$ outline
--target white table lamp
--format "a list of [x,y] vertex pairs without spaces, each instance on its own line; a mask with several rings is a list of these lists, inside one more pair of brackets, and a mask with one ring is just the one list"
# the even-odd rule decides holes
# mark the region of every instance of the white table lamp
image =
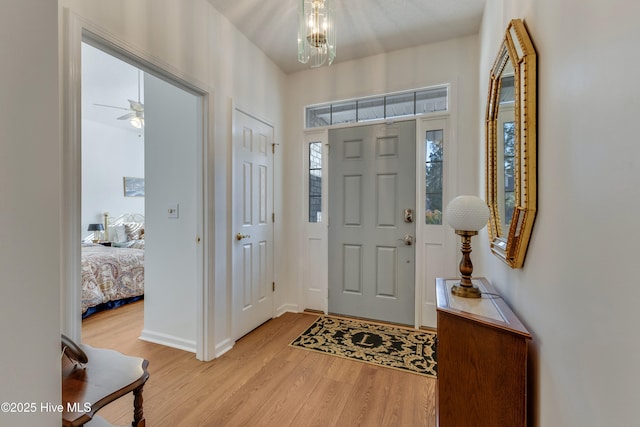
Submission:
[[473,267],[470,257],[471,249],[471,237],[478,234],[478,231],[485,227],[489,218],[489,210],[486,202],[475,196],[458,196],[449,202],[445,210],[445,217],[450,226],[454,229],[456,234],[460,235],[462,240],[462,258],[459,266],[461,275],[461,279],[459,284],[452,287],[452,294],[462,297],[471,298],[479,298],[481,295],[480,290],[472,285],[471,278]]

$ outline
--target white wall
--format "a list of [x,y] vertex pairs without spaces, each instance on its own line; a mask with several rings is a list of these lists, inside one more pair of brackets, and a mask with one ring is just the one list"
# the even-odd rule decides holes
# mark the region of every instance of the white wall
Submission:
[[[284,186],[285,206],[306,206],[305,182],[308,173],[305,169],[305,145],[303,141],[304,107],[314,104],[445,84],[451,84],[450,105],[451,114],[449,122],[451,139],[457,143],[457,188],[451,188],[452,195],[477,193],[476,178],[478,171],[478,147],[475,141],[478,124],[478,81],[476,73],[478,62],[478,37],[472,36],[397,51],[292,74],[288,77],[287,92],[287,126],[285,130],[285,176],[295,178],[286,180]],[[297,260],[300,255],[310,252],[306,238],[308,224],[304,209],[290,209],[284,213],[284,221],[287,225],[286,241],[282,245],[286,251],[284,258]],[[290,262],[284,272],[286,284],[290,284],[286,298],[278,301],[278,307],[292,306],[304,300],[306,292],[299,293],[299,286],[312,287],[304,270],[304,262]],[[453,271],[455,261],[452,256],[451,267]]]
[[[539,54],[538,179],[539,211],[524,269],[512,271],[490,255],[485,232],[474,244],[474,266],[497,286],[534,335],[531,350],[531,425],[550,426],[634,425],[639,366],[636,362],[639,293],[635,278],[635,219],[639,213],[638,161],[640,145],[636,144],[640,65],[637,46],[640,28],[635,22],[640,6],[630,1],[488,0],[480,40],[480,73],[463,68],[465,56],[478,54],[473,48],[445,48],[461,62],[456,70],[480,84],[477,95],[461,88],[458,102],[476,100],[458,118],[458,136],[475,143],[461,166],[476,172],[469,178],[460,177],[460,192],[478,192],[483,190],[483,118],[488,71],[509,18],[524,18]],[[61,152],[58,134],[57,27],[56,3],[48,0],[6,0],[0,3],[0,56],[11,59],[0,66],[0,183],[1,223],[0,254],[1,283],[0,316],[3,325],[20,325],[18,333],[3,333],[1,401],[59,401],[60,390],[58,324],[60,225],[67,221],[61,217]],[[274,122],[277,139],[292,150],[279,160],[298,177],[303,104],[438,83],[448,77],[424,56],[417,67],[403,66],[392,74],[371,59],[313,71],[323,84],[304,85],[305,72],[291,76],[287,91],[287,116],[282,116],[286,77],[204,0],[182,1],[60,0],[60,8],[66,6],[131,44],[215,89],[214,140],[209,163],[215,167],[209,212],[216,220],[212,281],[215,286],[216,340],[229,336],[227,304],[229,192],[231,99]],[[59,415],[38,413],[26,418],[2,414],[3,423],[59,426]],[[286,204],[301,206],[303,196],[298,183],[288,179]],[[284,219],[292,220],[293,236],[282,241],[296,251],[302,223],[292,214]],[[293,261],[284,276],[293,283],[299,278]],[[26,305],[38,313],[37,322],[27,322]],[[459,81],[474,90],[479,84],[461,77]],[[283,141],[283,119],[293,124]]]
[[145,178],[144,161],[144,137],[138,133],[118,128],[93,121],[84,120],[82,126],[82,237],[93,234],[87,231],[88,223],[103,223],[103,212],[109,212],[112,217],[116,218],[125,213],[139,213],[144,214],[145,197],[124,197],[123,177],[134,177]]
[[[198,184],[199,173],[198,168],[201,140],[199,130],[201,113],[200,98],[147,73],[144,78],[145,94],[145,135],[147,143],[145,154],[146,171],[145,262],[145,305],[143,339],[170,345],[195,352],[196,348],[197,287],[198,271],[196,234],[200,216],[198,212],[198,196],[202,187]],[[169,217],[168,210],[175,205],[178,209],[177,218]]]
[[39,402],[60,402],[60,356],[59,319],[60,273],[61,149],[59,131],[59,113],[56,3],[48,0],[5,0],[0,3],[0,56],[3,60],[0,72],[0,321],[3,329],[0,357],[0,402],[38,402],[37,412],[29,414],[0,413],[0,425],[60,426],[60,413],[41,413]]
[[[637,219],[640,214],[640,174],[637,118],[640,114],[640,51],[638,47],[640,28],[637,23],[640,5],[625,1],[568,0],[561,2],[550,0],[488,0],[481,32],[479,116],[483,117],[489,70],[509,20],[523,17],[538,55],[538,213],[523,270],[511,270],[490,254],[486,232],[480,236],[473,252],[475,271],[488,277],[533,334],[530,355],[531,426],[629,426],[638,424],[637,403],[639,377],[637,326],[640,322],[640,289],[637,282]],[[475,140],[482,154],[484,130],[479,128]],[[479,173],[478,189],[483,189],[484,173]]]
[[[231,123],[233,102],[249,111],[267,120],[274,125],[276,142],[282,141],[283,116],[282,118],[285,75],[222,16],[204,0],[186,0],[178,2],[169,0],[142,0],[133,2],[125,0],[59,0],[60,11],[68,7],[74,15],[106,32],[123,45],[137,51],[159,63],[167,70],[198,85],[209,89],[213,98],[212,109],[209,113],[210,127],[210,143],[206,161],[212,171],[208,181],[209,203],[205,210],[212,226],[205,240],[210,257],[207,287],[213,298],[214,324],[207,326],[213,328],[216,344],[231,338],[230,317],[228,307],[230,284],[230,260],[227,256],[231,241],[230,224],[230,199]],[[276,169],[276,185],[282,184],[281,169]],[[277,197],[275,206],[277,218],[281,209],[281,199]],[[65,35],[61,24],[60,35]],[[182,309],[195,310],[195,306]]]

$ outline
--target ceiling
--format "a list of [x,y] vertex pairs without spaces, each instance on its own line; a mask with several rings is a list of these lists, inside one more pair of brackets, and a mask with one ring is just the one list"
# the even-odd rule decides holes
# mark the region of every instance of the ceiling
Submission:
[[[478,33],[482,17],[485,0],[334,0],[336,12],[337,40],[337,57],[333,64],[354,59],[404,48]],[[309,65],[301,64],[297,61],[297,2],[302,0],[206,0],[224,15],[287,74],[309,69]],[[140,132],[130,126],[129,121],[116,119],[127,113],[128,99],[138,100],[138,69],[93,47],[83,44],[82,84],[83,118],[96,121],[133,132]],[[122,109],[96,106],[95,103],[111,105]],[[144,102],[143,84],[140,88],[140,100]]]
[[[144,92],[143,73],[135,67],[88,44],[82,43],[82,114],[83,120],[90,120],[132,132],[141,133],[131,126],[128,120],[118,120],[117,118],[127,114],[129,106],[129,100],[144,102]],[[139,85],[139,77],[143,83]]]
[[[395,50],[479,33],[485,0],[334,0],[337,46],[336,63]],[[297,8],[299,0],[207,0],[210,4],[231,21],[250,41],[256,45],[287,74],[308,69],[309,65],[302,64],[297,61]]]

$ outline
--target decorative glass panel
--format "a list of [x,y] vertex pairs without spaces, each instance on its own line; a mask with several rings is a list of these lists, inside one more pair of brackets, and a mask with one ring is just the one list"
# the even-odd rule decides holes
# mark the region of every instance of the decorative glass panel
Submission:
[[441,111],[448,111],[448,87],[442,87],[440,88],[428,89],[416,92],[416,106],[415,113],[416,115]]
[[372,98],[362,99],[357,101],[358,115],[358,122],[372,120],[381,119],[385,118],[385,97],[379,97],[377,98]]
[[336,124],[347,123],[352,123],[356,122],[357,118],[357,106],[356,101],[346,101],[348,102],[335,103],[331,105],[331,123],[335,125]]
[[505,76],[501,78],[501,85],[499,97],[499,103],[513,103],[515,98],[514,89],[514,76],[513,75],[509,76]]
[[441,86],[432,88],[402,92],[373,97],[362,98],[307,107],[305,111],[306,116],[305,128],[311,128],[346,123],[359,122],[415,115],[448,110],[448,86]]
[[309,222],[315,223],[317,222],[321,222],[322,200],[322,142],[313,142],[309,144]]
[[426,156],[426,189],[425,224],[442,224],[443,172],[443,130],[432,130],[426,132],[425,146]]
[[331,105],[322,105],[324,106],[308,107],[306,109],[306,126],[310,128],[315,127],[327,126],[331,124]]
[[404,93],[402,94],[390,95],[386,97],[385,116],[388,118],[398,117],[414,115],[415,99],[415,93]]

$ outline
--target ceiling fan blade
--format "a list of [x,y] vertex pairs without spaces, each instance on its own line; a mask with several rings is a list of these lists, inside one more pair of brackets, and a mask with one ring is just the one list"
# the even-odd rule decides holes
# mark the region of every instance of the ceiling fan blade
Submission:
[[119,120],[125,120],[130,119],[136,117],[136,113],[135,112],[131,112],[117,118]]
[[104,107],[111,108],[119,109],[127,111],[131,109],[117,106],[108,105],[104,104],[99,104],[95,103],[92,105]]
[[130,100],[128,100],[130,104],[130,108],[135,111],[143,111],[144,108],[142,103],[136,101]]

